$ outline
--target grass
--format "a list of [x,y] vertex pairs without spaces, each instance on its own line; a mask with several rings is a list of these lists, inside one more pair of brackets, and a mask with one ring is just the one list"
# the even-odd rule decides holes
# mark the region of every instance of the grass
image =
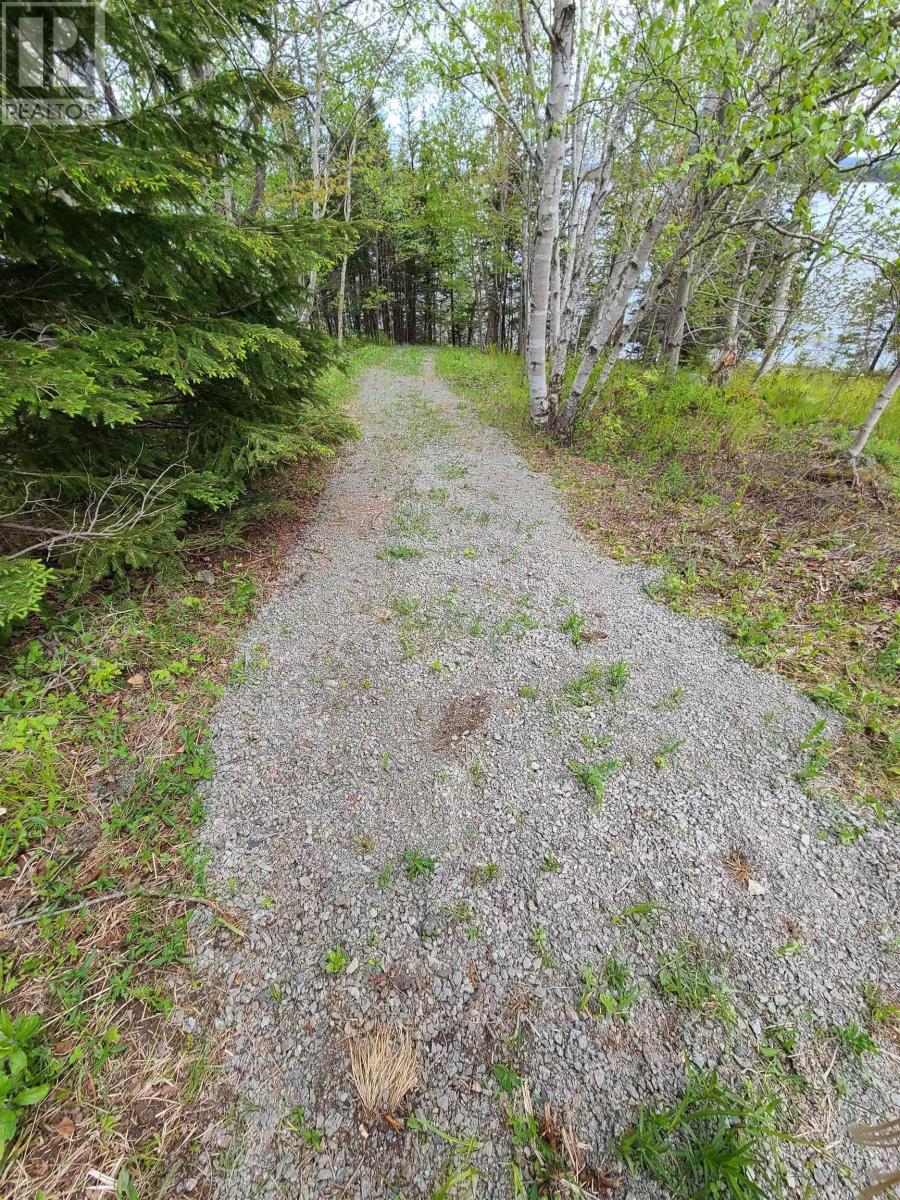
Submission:
[[676,951],[659,955],[657,967],[657,982],[661,991],[675,997],[683,1007],[702,1014],[711,1013],[730,1026],[736,1020],[732,989],[718,966],[694,943],[686,943]]
[[747,371],[736,371],[725,389],[710,387],[690,371],[668,378],[639,364],[619,363],[591,417],[578,431],[572,447],[563,447],[527,427],[527,393],[517,358],[450,348],[437,352],[437,370],[491,422],[512,433],[533,465],[549,472],[564,493],[574,519],[603,552],[623,561],[645,561],[664,572],[652,595],[682,612],[719,616],[749,662],[785,674],[805,692],[847,719],[845,735],[834,745],[818,745],[812,783],[821,788],[835,771],[845,799],[877,816],[897,792],[900,763],[900,625],[894,595],[900,500],[900,401],[889,406],[870,445],[878,464],[863,470],[858,488],[829,468],[876,393],[880,377],[856,379],[837,372],[784,368],[754,387]]
[[[0,1127],[13,1139],[0,1165],[0,1193],[7,1197],[82,1194],[93,1170],[123,1198],[158,1194],[168,1165],[209,1119],[209,1084],[218,1051],[203,1033],[188,1033],[167,1018],[175,1008],[201,1015],[208,999],[187,964],[189,915],[200,905],[227,939],[243,936],[226,903],[207,892],[206,861],[195,834],[205,815],[195,787],[212,772],[208,721],[227,681],[237,686],[265,669],[264,646],[233,669],[234,649],[255,608],[281,571],[282,551],[292,546],[328,475],[323,464],[296,463],[263,480],[249,504],[187,534],[181,558],[165,576],[137,573],[99,585],[79,599],[65,598],[11,634],[0,648],[0,752],[5,760],[0,790],[0,868],[7,912],[17,912],[0,953],[0,1105]],[[322,390],[339,404],[349,398],[358,371],[378,360],[380,351],[367,347],[351,354],[346,373],[333,367],[320,379]],[[147,1105],[150,1096],[165,1096],[165,1103]]]
[[639,994],[640,988],[631,982],[631,974],[626,964],[611,955],[600,972],[590,964],[583,965],[581,969],[582,988],[578,1006],[578,1012],[587,1012],[598,1018],[626,1018]]
[[604,800],[607,780],[617,771],[621,768],[622,764],[619,760],[609,759],[598,763],[582,763],[578,761],[569,762],[569,769],[579,780],[592,800],[595,808],[599,808]]
[[594,707],[608,697],[616,698],[622,693],[629,677],[629,668],[627,663],[618,661],[606,668],[596,662],[590,663],[584,672],[567,683],[563,689],[562,698],[564,704],[578,708]]
[[636,1125],[620,1142],[620,1152],[631,1174],[652,1176],[671,1196],[686,1200],[775,1200],[783,1195],[782,1174],[776,1146],[782,1135],[774,1122],[780,1107],[778,1099],[746,1081],[742,1091],[731,1090],[714,1071],[690,1075],[682,1099],[669,1110],[641,1107]]
[[392,1123],[403,1101],[415,1087],[419,1078],[418,1058],[410,1034],[404,1029],[381,1024],[370,1033],[350,1043],[351,1076],[366,1117],[383,1117]]

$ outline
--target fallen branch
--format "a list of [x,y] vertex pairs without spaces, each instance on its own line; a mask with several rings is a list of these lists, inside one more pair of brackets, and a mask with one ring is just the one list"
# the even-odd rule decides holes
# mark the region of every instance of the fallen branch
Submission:
[[232,923],[223,915],[225,911],[219,904],[204,897],[180,894],[149,891],[142,889],[136,889],[107,893],[83,900],[66,908],[45,911],[8,921],[7,926],[11,928],[33,923],[45,917],[53,917],[70,913],[101,903],[124,899],[148,899],[176,901],[201,905],[213,911],[225,927],[238,936],[245,937],[244,931]]

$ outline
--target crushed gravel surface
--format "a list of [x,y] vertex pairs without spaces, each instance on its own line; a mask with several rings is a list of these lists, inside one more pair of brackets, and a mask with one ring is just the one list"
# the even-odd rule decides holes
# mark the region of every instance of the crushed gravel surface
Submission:
[[[528,1079],[536,1108],[571,1118],[591,1164],[624,1175],[615,1145],[643,1104],[670,1105],[684,1089],[687,1070],[715,1067],[731,1082],[772,1077],[772,1027],[788,1027],[797,1037],[788,1068],[806,1081],[787,1101],[791,1126],[827,1148],[786,1147],[788,1196],[850,1197],[878,1162],[847,1142],[848,1122],[888,1117],[900,1101],[897,1045],[857,1057],[832,1032],[851,1023],[868,1029],[863,984],[896,985],[898,862],[890,831],[877,826],[853,841],[834,836],[832,809],[799,779],[823,714],[784,680],[743,663],[715,622],[685,618],[647,598],[648,571],[601,559],[572,527],[551,482],[529,469],[501,434],[483,427],[426,365],[422,376],[366,371],[355,402],[365,435],[345,457],[277,593],[259,613],[243,644],[244,680],[227,690],[214,727],[215,773],[205,793],[212,886],[248,927],[243,941],[197,914],[197,963],[219,999],[208,1033],[225,1045],[220,1119],[203,1137],[215,1197],[434,1197],[462,1162],[479,1173],[449,1195],[512,1197],[509,1125],[492,1069],[500,1061]],[[399,1022],[412,1033],[421,1080],[392,1125],[361,1113],[350,1074],[348,1043],[378,1021]],[[692,1011],[658,986],[659,957],[689,942],[714,965],[737,1016],[730,1022],[710,1003]],[[610,955],[626,965],[639,992],[625,1020],[579,1011],[585,965],[602,974]],[[402,1128],[410,1112],[451,1136],[473,1135],[478,1149],[465,1153],[444,1135]],[[611,1195],[639,1198],[665,1195],[651,1179],[635,1178]],[[410,851],[435,863],[410,880]]]

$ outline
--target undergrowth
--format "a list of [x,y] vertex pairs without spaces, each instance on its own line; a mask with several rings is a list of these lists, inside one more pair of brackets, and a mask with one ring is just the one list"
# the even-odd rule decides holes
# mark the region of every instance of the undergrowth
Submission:
[[[227,681],[238,683],[264,664],[264,653],[232,667],[235,642],[279,568],[281,548],[292,545],[327,476],[321,463],[299,462],[278,472],[241,508],[186,536],[183,558],[164,576],[143,572],[97,586],[81,597],[66,593],[64,576],[51,603],[7,639],[0,663],[0,753],[4,762],[0,790],[0,905],[4,919],[0,955],[0,1192],[8,1198],[83,1195],[93,1188],[126,1198],[153,1195],[204,1122],[204,1086],[216,1054],[205,1035],[204,998],[188,966],[188,918],[198,903],[210,909],[225,938],[242,934],[206,887],[205,858],[195,837],[204,812],[195,787],[211,773],[208,719]],[[330,369],[320,383],[337,407],[349,397],[356,371],[387,353],[379,346],[352,353],[349,373]]]
[[527,389],[516,357],[446,347],[437,353],[437,369],[486,419],[513,434],[533,464],[550,472],[582,529],[605,553],[624,561],[640,560],[661,568],[652,596],[683,612],[719,616],[749,662],[784,674],[815,700],[840,714],[846,722],[843,738],[817,747],[817,787],[831,773],[840,780],[842,799],[880,819],[900,777],[900,615],[896,602],[900,468],[900,405],[888,409],[867,449],[878,462],[862,470],[858,487],[831,466],[878,389],[878,377],[857,379],[834,372],[783,368],[754,387],[749,369],[736,371],[725,389],[713,387],[693,372],[682,371],[673,379],[638,364],[620,363],[570,448],[529,430]]

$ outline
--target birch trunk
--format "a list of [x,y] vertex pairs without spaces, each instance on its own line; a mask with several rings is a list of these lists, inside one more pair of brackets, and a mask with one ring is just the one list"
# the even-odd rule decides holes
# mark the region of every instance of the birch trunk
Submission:
[[720,357],[711,374],[710,378],[722,384],[727,380],[739,357],[740,345],[740,320],[745,288],[749,277],[758,238],[758,234],[754,233],[748,237],[735,290],[728,311],[725,335]]
[[891,399],[900,386],[900,359],[898,359],[893,371],[885,383],[866,419],[861,426],[853,443],[848,453],[851,460],[855,462],[861,454],[878,421],[888,405]]
[[[337,307],[337,342],[339,346],[343,344],[343,336],[348,256],[345,252],[342,258]],[[357,136],[354,132],[348,154],[343,211],[345,225],[350,222],[352,204],[351,200],[352,172],[357,143]]]
[[621,136],[627,115],[627,103],[622,103],[610,125],[601,165],[596,172],[590,197],[581,226],[573,240],[569,256],[564,284],[558,336],[553,344],[549,392],[551,409],[557,411],[569,351],[575,339],[577,315],[585,296],[590,275],[597,230],[605,199],[612,189],[612,175],[616,145]]
[[554,246],[558,230],[566,136],[565,127],[572,67],[576,6],[574,0],[555,0],[550,42],[551,56],[550,82],[544,118],[545,135],[541,163],[540,191],[531,257],[531,273],[526,350],[526,368],[529,387],[531,420],[538,427],[546,426],[552,416],[548,401],[547,370],[547,334]]
[[757,380],[770,373],[776,364],[786,333],[786,329],[789,312],[789,295],[796,271],[797,261],[796,253],[785,258],[777,280],[772,311],[772,321],[762,358],[755,376]]
[[613,272],[597,311],[584,352],[563,410],[557,423],[558,429],[563,436],[568,436],[571,432],[589,380],[602,351],[606,348],[617,326],[624,316],[631,298],[661,233],[686,186],[686,179],[672,182],[653,216],[647,224],[639,243],[623,264]]
[[663,351],[668,370],[676,370],[679,364],[683,342],[690,288],[690,263],[685,263],[679,274],[664,337]]

